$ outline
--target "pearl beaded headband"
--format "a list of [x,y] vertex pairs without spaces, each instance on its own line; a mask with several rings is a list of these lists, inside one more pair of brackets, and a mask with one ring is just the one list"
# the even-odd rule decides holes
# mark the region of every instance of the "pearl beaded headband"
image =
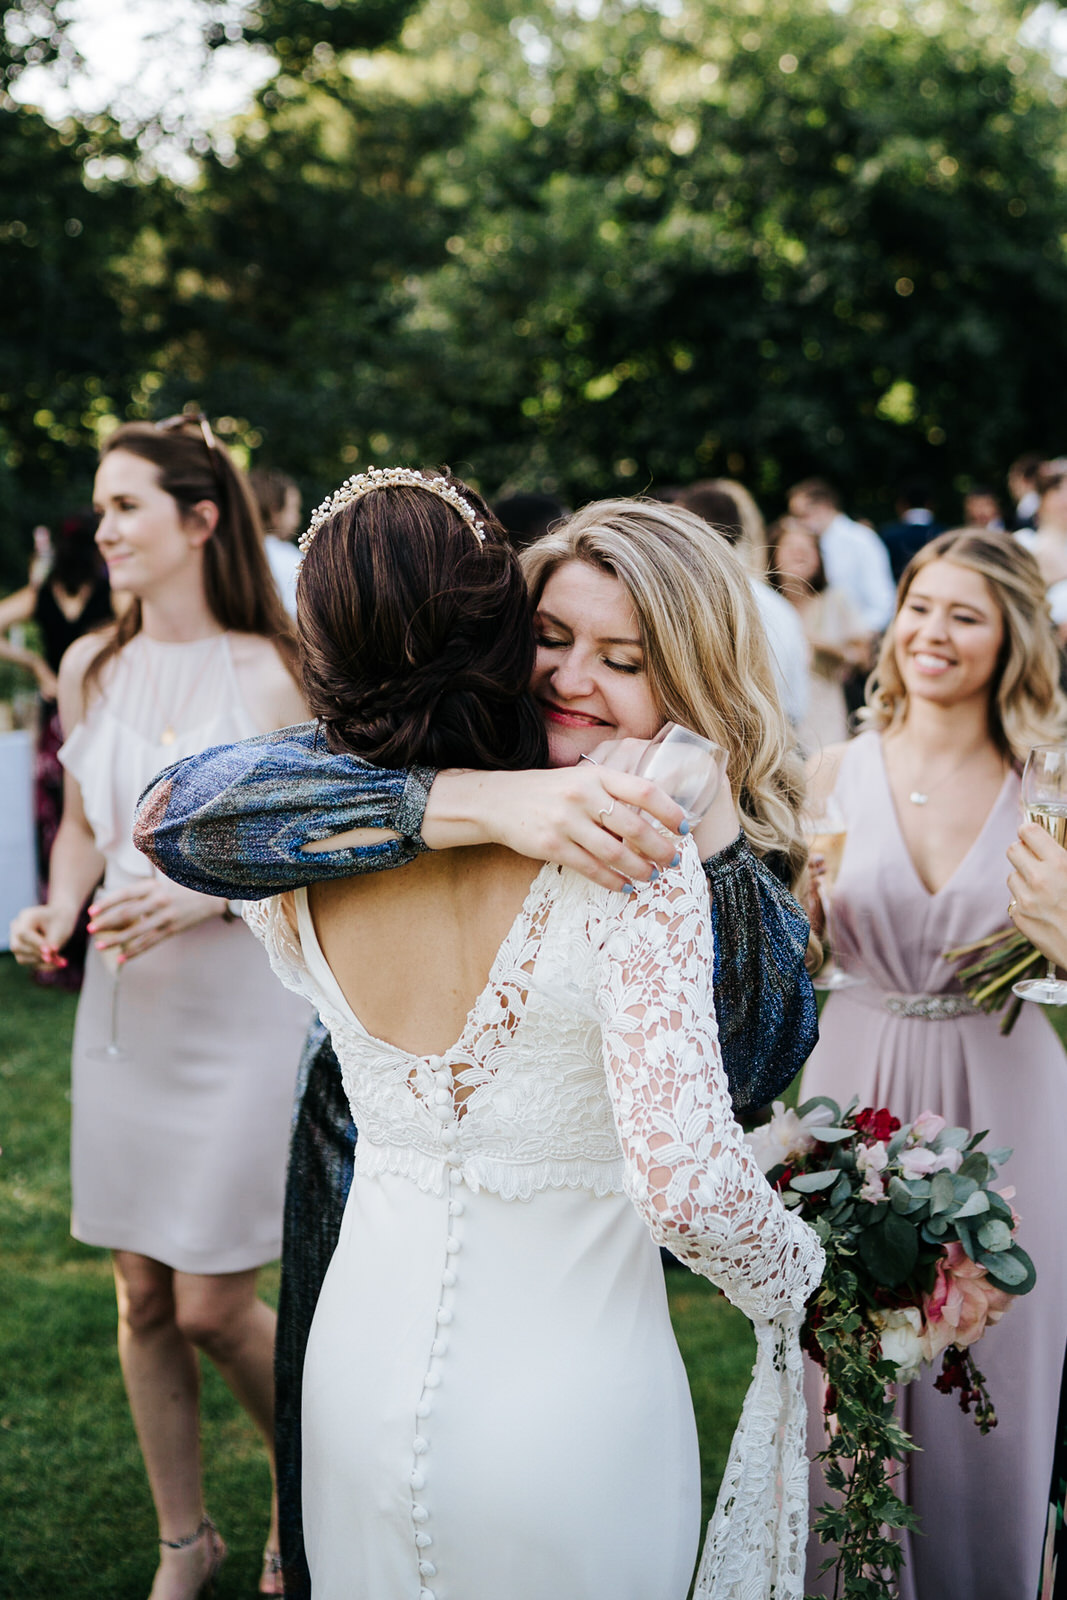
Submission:
[[417,470],[400,467],[382,469],[371,466],[365,472],[346,479],[335,493],[319,505],[312,515],[307,528],[297,543],[302,556],[306,555],[317,533],[337,512],[373,491],[399,486],[407,486],[426,490],[447,502],[468,524],[481,545],[486,539],[485,525],[472,506],[445,477],[425,478]]

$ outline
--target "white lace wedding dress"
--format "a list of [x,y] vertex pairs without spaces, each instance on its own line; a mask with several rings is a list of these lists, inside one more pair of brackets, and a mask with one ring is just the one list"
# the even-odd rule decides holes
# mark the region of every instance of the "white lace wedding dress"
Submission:
[[[720,1286],[756,1323],[759,1355],[701,1565],[697,1594],[719,1600],[790,1600],[802,1595],[807,1483],[797,1327],[823,1265],[818,1239],[768,1188],[733,1122],[713,1017],[711,905],[695,847],[687,840],[680,865],[626,900],[551,865],[537,875],[456,1044],[442,1057],[419,1058],[369,1035],[345,1001],[316,940],[304,890],[295,895],[296,928],[279,900],[247,908],[282,981],[315,1004],[330,1029],[359,1133],[353,1185],[308,1344],[303,1391],[304,1529],[316,1600],[685,1600],[699,1544],[699,1466],[691,1397],[670,1324],[657,1246],[661,1243]],[[561,974],[586,997],[578,1007],[561,995]]]

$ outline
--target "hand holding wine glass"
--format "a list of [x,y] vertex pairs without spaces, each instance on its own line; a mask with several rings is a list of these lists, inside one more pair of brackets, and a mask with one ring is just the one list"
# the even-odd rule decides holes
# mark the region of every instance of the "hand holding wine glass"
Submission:
[[[1067,845],[1067,745],[1044,745],[1031,748],[1023,774],[1021,798],[1027,821],[1041,826],[1061,848]],[[1049,958],[1045,978],[1024,980],[1013,985],[1013,992],[1021,998],[1043,1004],[1058,1005],[1067,1004],[1067,982],[1057,978],[1055,962]]]
[[700,821],[712,805],[721,786],[726,767],[727,753],[723,747],[677,724],[668,722],[648,744],[637,765],[637,774],[655,782],[680,806],[691,829]]
[[[636,760],[636,774],[652,781],[682,808],[687,831],[697,824],[713,803],[722,783],[727,761],[727,752],[715,743],[675,724],[668,723],[655,738],[647,743]],[[530,988],[595,1022],[600,1019],[588,996],[569,973],[540,972],[530,982]],[[598,752],[595,762],[615,760],[628,762],[630,753],[604,746]],[[603,926],[598,948],[602,950],[610,938],[614,926],[610,920]],[[610,828],[610,808],[606,808],[604,825]]]
[[847,825],[840,806],[831,793],[815,811],[805,817],[804,824],[810,855],[819,861],[817,890],[822,908],[826,939],[831,952],[828,960],[813,980],[813,987],[822,990],[834,990],[855,984],[858,980],[838,967],[834,958],[830,894],[841,867],[847,836]]

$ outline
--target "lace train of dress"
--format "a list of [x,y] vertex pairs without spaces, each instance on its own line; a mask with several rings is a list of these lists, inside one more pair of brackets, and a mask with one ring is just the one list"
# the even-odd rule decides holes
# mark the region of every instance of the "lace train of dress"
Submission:
[[[279,901],[246,909],[283,981],[317,1005],[331,1032],[360,1135],[345,1218],[311,1331],[304,1374],[304,1523],[315,1600],[389,1594],[391,1600],[533,1600],[558,1592],[576,1600],[684,1600],[699,1543],[699,1465],[689,1388],[672,1333],[656,1246],[661,1243],[716,1282],[757,1322],[758,1362],[705,1552],[696,1593],[722,1600],[800,1600],[806,1524],[806,1472],[797,1324],[823,1263],[815,1235],[782,1207],[749,1156],[732,1115],[713,1022],[710,901],[694,846],[687,843],[680,866],[617,907],[618,898],[552,866],[538,874],[458,1041],[444,1056],[416,1057],[369,1035],[347,1005],[318,945],[304,891],[295,895],[296,929]],[[565,968],[595,1004],[601,1024],[551,999],[537,981],[542,958]]]

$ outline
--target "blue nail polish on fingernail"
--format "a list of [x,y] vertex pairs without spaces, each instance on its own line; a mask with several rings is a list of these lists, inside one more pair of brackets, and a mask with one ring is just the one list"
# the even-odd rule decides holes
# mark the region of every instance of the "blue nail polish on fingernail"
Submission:
[[688,821],[683,819],[679,827],[679,834],[683,836],[683,837],[689,834],[690,828]]
[[669,864],[670,867],[674,867],[680,864],[681,857],[680,852],[676,852]]
[[650,882],[655,883],[660,878],[660,872],[657,867],[653,866],[650,877]]
[[636,887],[631,883],[627,883],[622,886],[621,892],[628,895],[636,894]]

